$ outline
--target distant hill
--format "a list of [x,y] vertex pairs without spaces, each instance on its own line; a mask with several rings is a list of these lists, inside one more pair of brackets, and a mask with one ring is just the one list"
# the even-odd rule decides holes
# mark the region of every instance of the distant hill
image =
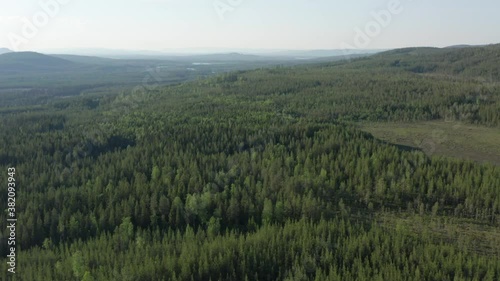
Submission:
[[269,60],[274,58],[271,58],[262,56],[245,54],[233,52],[233,53],[208,54],[202,55],[196,55],[182,56],[172,57],[169,59],[175,59],[180,60],[183,58],[195,62],[207,62],[216,61],[220,62],[229,61],[254,61]]
[[413,73],[458,76],[470,78],[478,78],[491,79],[496,81],[500,81],[500,44],[480,47],[475,46],[465,47],[439,48],[423,47],[398,49],[380,53],[363,59],[356,60],[350,67],[365,68],[403,69]]
[[92,56],[68,55],[64,54],[50,54],[50,56],[58,58],[72,62],[77,63],[87,64],[104,65],[110,64],[115,62],[118,60],[107,58]]
[[0,54],[3,54],[12,52],[12,50],[5,48],[0,48]]
[[72,49],[44,50],[43,53],[52,54],[76,55],[107,58],[120,59],[167,59],[194,56],[215,55],[215,56],[240,54],[241,55],[255,55],[261,57],[280,57],[280,59],[307,58],[333,57],[338,56],[366,54],[371,54],[381,52],[386,50],[372,49],[327,49],[305,50],[268,49],[233,48],[187,48],[183,49],[172,49],[161,51],[133,50],[90,49]]
[[11,52],[0,55],[0,72],[7,72],[11,73],[20,72],[43,71],[65,71],[73,69],[79,65],[75,63],[64,59],[33,52]]
[[257,55],[232,52],[232,53],[203,54],[180,54],[172,55],[174,54],[151,55],[140,55],[135,54],[129,55],[111,56],[107,56],[107,58],[119,59],[124,60],[162,60],[190,62],[225,62],[230,61],[234,62],[238,61],[242,62],[246,62],[265,61],[273,60],[294,59],[290,57],[290,58]]
[[473,47],[472,45],[461,44],[463,45],[455,45],[444,47],[450,49],[464,48]]
[[381,52],[386,50],[313,50],[307,51],[275,51],[258,53],[236,52],[201,54],[175,54],[153,55],[132,55],[106,56],[110,58],[121,59],[140,59],[182,61],[205,62],[217,62],[238,61],[243,62],[268,61],[272,61],[317,59],[337,57],[354,56],[367,55]]
[[289,57],[306,59],[334,57],[373,54],[382,52],[387,50],[381,50],[361,49],[355,50],[357,49],[327,49],[325,50],[292,50],[275,52],[267,53],[264,55],[275,56],[285,56]]
[[455,49],[459,48],[463,48],[478,47],[485,47],[489,45],[472,45],[462,44],[460,45],[455,45],[444,47],[447,48],[451,48],[451,49],[455,48]]

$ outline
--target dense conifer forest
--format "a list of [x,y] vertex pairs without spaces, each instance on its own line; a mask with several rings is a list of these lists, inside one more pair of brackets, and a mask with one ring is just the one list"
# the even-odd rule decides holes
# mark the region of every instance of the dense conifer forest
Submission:
[[[460,123],[500,130],[500,45],[477,48],[451,49],[403,49],[351,60],[289,67],[276,67],[234,72],[214,77],[141,91],[125,90],[84,94],[70,98],[55,98],[46,104],[6,106],[0,107],[0,179],[5,186],[8,166],[16,169],[18,228],[18,272],[12,280],[100,280],[319,280],[450,280],[500,280],[500,167],[496,165],[429,155],[418,149],[380,140],[358,129],[356,123],[365,121],[387,123],[447,120],[451,126]],[[0,213],[2,265],[7,265],[7,211]],[[0,202],[7,202],[7,192],[1,192]],[[7,280],[7,270],[1,270],[0,279]]]

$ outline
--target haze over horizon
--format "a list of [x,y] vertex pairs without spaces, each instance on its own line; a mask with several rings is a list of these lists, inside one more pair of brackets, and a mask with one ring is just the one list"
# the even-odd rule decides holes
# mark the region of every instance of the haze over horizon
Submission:
[[15,2],[0,0],[0,46],[20,51],[28,50],[79,49],[95,48],[100,49],[168,51],[184,49],[259,49],[282,50],[310,50],[355,48],[360,49],[391,49],[403,47],[424,46],[443,47],[463,44],[480,45],[500,42],[500,19],[495,15],[500,8],[500,3],[492,0],[483,1],[480,5],[463,0],[456,1],[446,0],[436,3],[429,0],[378,0],[374,1],[364,0],[355,2],[318,0],[314,1],[294,0],[283,3],[271,3],[261,0],[245,1],[212,0],[208,1],[194,0],[190,1],[166,0],[107,1],[51,0]]

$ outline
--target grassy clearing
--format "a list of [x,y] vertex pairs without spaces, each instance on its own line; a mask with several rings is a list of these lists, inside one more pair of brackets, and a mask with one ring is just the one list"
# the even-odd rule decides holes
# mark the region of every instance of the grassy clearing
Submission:
[[399,228],[406,229],[418,236],[428,236],[433,238],[435,243],[447,243],[454,244],[463,250],[489,256],[493,256],[500,257],[500,233],[497,227],[488,225],[471,220],[454,218],[448,217],[411,214],[399,213],[400,214],[383,212],[376,215],[376,220],[378,224],[392,230]]
[[487,162],[500,165],[500,128],[489,128],[455,122],[434,121],[432,122],[406,123],[365,123],[359,124],[361,129],[372,134],[376,138],[395,144],[417,148],[422,150],[428,155],[436,155],[464,159],[483,163]]

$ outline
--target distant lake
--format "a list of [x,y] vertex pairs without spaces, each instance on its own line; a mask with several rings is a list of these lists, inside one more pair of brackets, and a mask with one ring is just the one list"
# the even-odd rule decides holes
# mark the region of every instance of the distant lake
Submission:
[[229,63],[223,62],[195,62],[191,64],[194,65],[199,65],[197,66],[204,65],[225,65]]

